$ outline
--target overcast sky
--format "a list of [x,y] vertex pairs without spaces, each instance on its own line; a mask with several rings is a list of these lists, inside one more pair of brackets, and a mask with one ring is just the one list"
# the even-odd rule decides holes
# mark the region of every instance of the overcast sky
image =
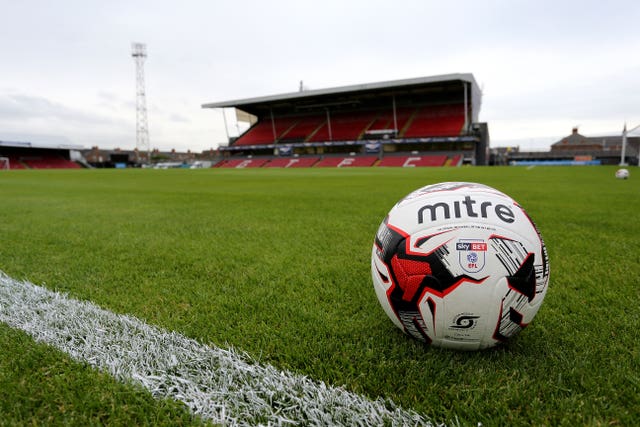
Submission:
[[196,1],[0,0],[0,139],[63,142],[89,147],[134,149],[135,145],[135,65],[131,55],[131,42],[146,42],[148,57],[144,65],[151,148],[202,151],[226,142],[224,123],[220,111],[200,108],[207,103],[297,91],[301,79],[310,90],[453,73],[472,73],[484,92],[480,120],[488,123],[492,146],[520,145],[522,149],[546,148],[576,127],[585,135],[619,134],[626,120],[629,129],[640,125],[640,1],[625,1],[409,0],[290,0]]

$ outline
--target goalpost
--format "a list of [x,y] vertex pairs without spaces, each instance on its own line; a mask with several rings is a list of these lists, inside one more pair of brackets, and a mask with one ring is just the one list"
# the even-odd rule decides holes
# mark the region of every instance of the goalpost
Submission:
[[[626,162],[626,150],[628,139],[629,134],[636,133],[636,135],[629,135],[635,137],[640,129],[640,125],[637,126],[628,131],[627,130],[626,121],[622,133],[622,140],[621,155],[620,162],[619,166],[629,166]],[[637,149],[638,165],[640,167],[640,144]]]
[[0,157],[0,170],[9,170],[10,168],[10,162],[8,157]]

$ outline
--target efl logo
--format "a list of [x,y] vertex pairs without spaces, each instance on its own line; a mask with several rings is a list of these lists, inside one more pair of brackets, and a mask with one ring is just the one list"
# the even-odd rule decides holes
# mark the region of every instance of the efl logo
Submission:
[[456,244],[456,249],[459,255],[459,261],[460,265],[466,272],[473,273],[479,272],[484,268],[485,262],[485,256],[488,246],[485,241],[478,239],[460,239]]

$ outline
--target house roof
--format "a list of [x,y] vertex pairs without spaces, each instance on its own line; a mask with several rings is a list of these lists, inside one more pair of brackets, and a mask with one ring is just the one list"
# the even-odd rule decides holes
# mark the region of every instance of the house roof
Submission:
[[[578,133],[577,128],[574,128],[571,134],[552,144],[551,151],[568,150],[574,151],[579,150],[600,150],[607,151],[612,149],[619,150],[622,145],[622,134],[612,135],[588,137]],[[637,155],[637,147],[640,146],[640,136],[627,136],[627,155]]]

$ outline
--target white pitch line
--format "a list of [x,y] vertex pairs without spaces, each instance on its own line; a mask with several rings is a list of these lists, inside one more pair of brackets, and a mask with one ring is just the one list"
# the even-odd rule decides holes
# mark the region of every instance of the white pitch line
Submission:
[[85,362],[104,372],[108,372],[120,381],[140,384],[150,391],[155,398],[170,398],[182,402],[195,414],[212,422],[230,426],[283,425],[355,425],[432,426],[430,421],[413,411],[401,409],[390,401],[381,399],[372,400],[363,396],[264,364],[259,364],[248,357],[233,350],[204,345],[177,333],[160,329],[131,316],[119,315],[103,309],[89,302],[80,301],[25,281],[15,280],[0,271],[0,321],[29,334],[37,341],[51,345],[70,355],[75,360]]

